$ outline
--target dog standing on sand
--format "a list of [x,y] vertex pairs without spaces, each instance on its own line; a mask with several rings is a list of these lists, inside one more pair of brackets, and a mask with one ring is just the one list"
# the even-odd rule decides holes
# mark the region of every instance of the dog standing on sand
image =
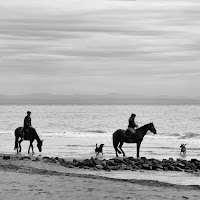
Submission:
[[100,144],[99,148],[97,144],[96,145],[95,151],[96,155],[96,156],[100,154],[98,153],[102,153],[102,157],[103,155],[103,148],[104,144]]
[[180,147],[181,148],[180,155],[182,154],[185,155],[186,153],[186,146],[185,148],[186,144],[181,144]]

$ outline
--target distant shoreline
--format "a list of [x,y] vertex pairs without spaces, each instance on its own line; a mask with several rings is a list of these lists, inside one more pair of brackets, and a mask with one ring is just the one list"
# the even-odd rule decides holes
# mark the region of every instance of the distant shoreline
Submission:
[[0,105],[200,105],[200,99],[196,98],[176,97],[163,97],[159,96],[153,97],[149,97],[134,95],[113,94],[101,95],[84,95],[80,94],[74,95],[64,95],[42,94],[28,94],[26,95],[0,95]]

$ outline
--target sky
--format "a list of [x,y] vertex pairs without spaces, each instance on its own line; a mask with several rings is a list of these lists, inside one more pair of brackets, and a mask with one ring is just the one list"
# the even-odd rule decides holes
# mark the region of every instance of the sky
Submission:
[[162,96],[195,98],[200,96],[200,0],[194,0],[96,0],[0,0],[0,94],[14,95],[34,93],[68,94],[94,94],[98,95],[112,93],[152,96]]

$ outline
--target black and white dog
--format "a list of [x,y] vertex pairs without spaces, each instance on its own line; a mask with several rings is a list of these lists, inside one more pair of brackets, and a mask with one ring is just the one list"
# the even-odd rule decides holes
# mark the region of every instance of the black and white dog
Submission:
[[186,144],[181,144],[180,147],[181,148],[180,155],[182,154],[185,155],[186,153],[186,146],[185,148]]
[[96,155],[96,156],[100,154],[98,153],[102,153],[102,157],[103,155],[103,148],[104,144],[100,144],[99,148],[97,144],[96,145],[95,151]]

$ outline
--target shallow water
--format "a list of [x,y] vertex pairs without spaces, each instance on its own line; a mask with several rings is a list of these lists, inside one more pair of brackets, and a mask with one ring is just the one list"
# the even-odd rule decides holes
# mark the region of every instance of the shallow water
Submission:
[[[136,120],[140,126],[150,122],[153,122],[157,130],[157,135],[148,132],[141,145],[140,152],[140,156],[151,158],[162,159],[171,157],[175,159],[180,158],[188,160],[192,158],[200,159],[200,125],[199,121],[200,117],[200,106],[167,106],[127,105],[123,106],[107,105],[103,106],[93,105],[83,106],[79,105],[75,106],[70,105],[62,106],[33,106],[0,106],[0,152],[10,153],[14,153],[14,131],[16,127],[23,125],[23,120],[27,110],[32,110],[32,124],[36,129],[40,138],[44,140],[42,155],[63,157],[68,158],[86,158],[95,156],[94,151],[96,143],[99,144],[104,143],[104,158],[111,158],[115,157],[115,152],[112,143],[112,136],[113,132],[120,128],[126,129],[129,117],[132,112],[137,114]],[[124,144],[123,148],[127,156],[136,156],[136,144]],[[187,143],[187,152],[185,157],[180,156],[180,143]],[[27,153],[29,143],[25,140],[22,144],[22,153]],[[35,153],[39,154],[36,145],[34,141]]]

